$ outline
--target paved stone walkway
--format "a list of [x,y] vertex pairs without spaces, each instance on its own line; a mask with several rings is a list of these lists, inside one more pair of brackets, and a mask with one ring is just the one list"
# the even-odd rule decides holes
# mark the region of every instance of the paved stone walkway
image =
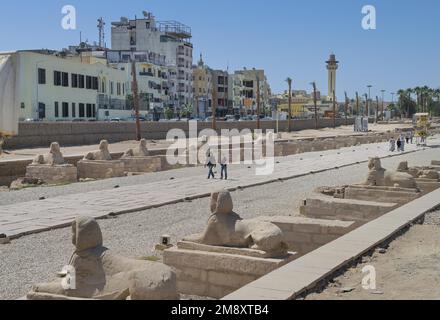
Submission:
[[[275,172],[268,176],[256,176],[255,171],[255,165],[234,171],[234,178],[228,181],[214,180],[207,180],[205,175],[164,181],[159,181],[140,185],[124,187],[115,189],[62,196],[39,201],[24,202],[12,205],[0,206],[0,234],[4,233],[11,238],[16,238],[29,234],[45,231],[56,228],[68,226],[75,217],[84,215],[99,218],[114,214],[121,214],[144,210],[190,199],[209,196],[212,191],[222,188],[226,188],[232,191],[241,187],[249,187],[272,182],[282,179],[288,179],[309,174],[347,166],[367,161],[369,157],[377,156],[382,157],[392,156],[386,143],[380,143],[327,151],[307,153],[280,158],[276,158]],[[440,146],[440,135],[430,140],[430,146]],[[406,152],[414,152],[421,149],[409,144]],[[322,184],[331,184],[331,180]]]

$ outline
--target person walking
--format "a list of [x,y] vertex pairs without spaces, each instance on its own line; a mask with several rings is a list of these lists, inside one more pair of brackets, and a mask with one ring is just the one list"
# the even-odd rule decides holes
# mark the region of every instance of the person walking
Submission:
[[397,140],[397,151],[400,152],[401,151],[402,141],[401,143],[401,138],[400,136]]
[[228,160],[226,156],[223,156],[221,159],[220,163],[221,167],[221,177],[222,181],[224,177],[225,180],[228,180],[228,173],[227,168],[228,164]]
[[216,166],[215,158],[214,157],[212,153],[210,152],[206,162],[205,167],[208,167],[209,171],[208,175],[208,179],[215,179],[215,175],[213,170]]
[[401,152],[404,152],[405,150],[405,138],[402,134],[401,139]]
[[411,133],[409,132],[407,132],[406,137],[406,144],[409,144],[410,143],[410,139]]
[[414,132],[412,131],[410,131],[410,143],[413,144],[414,142]]
[[390,140],[390,152],[395,152],[396,148],[396,141],[393,136]]

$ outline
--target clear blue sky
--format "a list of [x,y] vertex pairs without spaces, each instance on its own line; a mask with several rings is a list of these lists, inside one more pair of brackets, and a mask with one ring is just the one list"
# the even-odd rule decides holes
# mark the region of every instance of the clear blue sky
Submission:
[[[294,88],[310,90],[310,81],[315,81],[323,94],[327,94],[327,76],[324,62],[333,50],[341,62],[338,74],[338,97],[342,97],[345,89],[351,97],[356,90],[365,94],[367,84],[373,84],[372,95],[380,94],[380,89],[385,89],[389,93],[398,89],[423,85],[440,87],[440,18],[440,1],[436,0],[314,0],[131,0],[121,1],[81,0],[48,0],[42,1],[16,0],[3,2],[0,14],[0,50],[47,48],[58,49],[79,43],[79,29],[90,42],[97,40],[96,18],[103,16],[107,23],[107,43],[110,44],[110,22],[117,20],[123,15],[133,19],[135,14],[141,16],[143,10],[153,11],[158,20],[177,20],[192,27],[194,38],[194,60],[202,52],[207,63],[213,68],[225,68],[229,64],[230,70],[255,67],[265,69],[274,92],[280,92],[286,88],[285,80],[287,76],[294,78]],[[61,28],[61,7],[68,4],[74,5],[77,10],[78,31],[66,31]],[[377,30],[367,32],[361,28],[362,7],[368,4],[376,5],[377,13]]]

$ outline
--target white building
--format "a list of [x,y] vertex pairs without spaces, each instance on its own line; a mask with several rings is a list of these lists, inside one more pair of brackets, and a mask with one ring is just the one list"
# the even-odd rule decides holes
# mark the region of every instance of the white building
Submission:
[[[126,76],[124,72],[107,66],[105,60],[86,58],[81,63],[81,57],[64,57],[58,53],[47,51],[16,51],[16,52],[0,55],[8,55],[13,57],[15,62],[16,90],[15,108],[19,109],[19,120],[31,119],[51,121],[90,120],[101,120],[111,116],[116,116],[132,112],[126,110],[125,102],[126,88]],[[104,64],[99,62],[104,60]]]
[[[169,88],[166,89],[169,96],[168,102],[174,106],[177,110],[181,108],[186,104],[191,104],[193,100],[193,79],[192,75],[193,55],[193,45],[189,42],[192,36],[190,28],[178,22],[174,21],[156,22],[155,17],[150,13],[144,12],[144,17],[140,19],[136,18],[133,21],[123,17],[120,22],[112,22],[112,50],[117,51],[134,52],[144,54],[151,56],[164,57],[160,65],[166,66],[168,70],[168,84]],[[164,90],[163,85],[161,90]]]

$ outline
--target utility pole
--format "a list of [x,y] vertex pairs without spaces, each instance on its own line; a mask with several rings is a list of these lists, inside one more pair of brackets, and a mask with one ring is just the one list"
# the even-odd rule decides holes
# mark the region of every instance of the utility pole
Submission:
[[260,80],[258,74],[257,75],[256,79],[257,81],[257,129],[260,129],[260,116],[261,112],[260,107]]
[[376,121],[375,119],[376,124],[378,123],[379,113],[379,98],[380,97],[376,96],[376,103],[377,101],[376,110]]
[[386,91],[385,90],[381,90],[382,96],[382,100],[381,115],[381,120],[384,121],[384,99],[385,99],[384,95]]
[[333,90],[333,127],[335,130],[336,126],[336,97],[335,90]]
[[365,94],[366,102],[366,115],[368,119],[369,117],[369,101],[368,94]]
[[293,80],[291,78],[287,78],[288,88],[288,108],[289,108],[288,113],[288,132],[290,133],[292,130],[291,125],[292,111],[291,113],[292,97],[292,84]]
[[317,95],[316,84],[314,81],[312,84],[314,92],[313,95],[314,102],[315,116],[315,129],[318,130],[319,125],[318,121],[318,117],[317,100]]
[[214,79],[212,82],[213,87],[212,98],[212,129],[217,131],[216,120],[217,105],[218,101],[217,90],[216,85]]
[[347,94],[347,92],[344,92],[345,96],[345,125],[348,125],[348,114],[349,100]]
[[136,123],[136,137],[137,141],[141,141],[141,132],[139,114],[139,103],[138,86],[136,70],[136,64],[133,52],[131,58],[132,70],[132,74],[133,80],[132,85],[133,103],[135,111]]
[[358,117],[360,114],[360,110],[359,95],[357,91],[356,94],[356,112]]

